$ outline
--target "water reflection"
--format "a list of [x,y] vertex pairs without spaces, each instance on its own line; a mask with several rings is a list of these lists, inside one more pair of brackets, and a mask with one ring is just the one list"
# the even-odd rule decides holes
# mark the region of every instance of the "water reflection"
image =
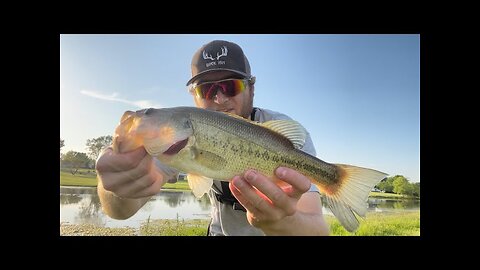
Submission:
[[420,200],[404,199],[403,199],[396,200],[392,199],[370,198],[369,197],[368,204],[368,209],[370,210],[374,210],[378,211],[379,209],[388,210],[419,210],[420,206]]
[[74,204],[79,203],[82,199],[82,197],[76,194],[65,194],[60,196],[60,203],[61,205]]
[[[99,226],[112,227],[123,227],[127,226],[139,228],[141,223],[151,219],[188,219],[203,218],[208,219],[210,216],[211,205],[208,196],[204,196],[198,200],[190,191],[180,192],[177,191],[171,192],[165,190],[154,196],[133,216],[126,220],[114,220],[105,215],[101,209],[99,198],[96,192],[96,188],[61,187],[60,192],[60,221],[75,224],[91,223]],[[368,211],[381,212],[419,210],[420,206],[420,200],[398,200],[378,198],[369,198],[368,203]],[[330,210],[324,207],[323,210],[325,214],[330,215],[332,214]],[[326,205],[326,200],[322,198],[323,204]]]
[[205,218],[209,218],[211,206],[207,195],[199,199],[195,198],[191,192],[170,192],[165,190],[153,197],[133,216],[126,220],[114,220],[105,215],[101,209],[100,201],[95,188],[60,187],[60,222],[67,222],[71,224],[76,224],[91,223],[99,226],[112,227],[121,227],[128,226],[138,228],[141,223],[149,219],[173,219],[177,218],[182,219]]
[[88,223],[92,223],[96,225],[103,225],[105,224],[101,221],[100,212],[101,208],[100,201],[98,195],[96,196],[90,196],[90,198],[89,202],[85,201],[80,204],[78,215],[78,219],[81,220],[88,221]]

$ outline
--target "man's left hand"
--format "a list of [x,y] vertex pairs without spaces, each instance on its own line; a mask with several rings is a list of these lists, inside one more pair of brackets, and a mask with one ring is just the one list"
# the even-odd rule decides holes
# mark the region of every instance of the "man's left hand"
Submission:
[[280,167],[275,170],[275,177],[287,184],[279,186],[267,177],[253,170],[247,170],[243,175],[234,177],[230,183],[230,189],[232,193],[245,208],[247,211],[247,218],[250,224],[260,229],[273,228],[275,224],[287,217],[295,214],[297,210],[297,203],[301,196],[310,189],[311,183],[307,177],[292,169],[284,167]]

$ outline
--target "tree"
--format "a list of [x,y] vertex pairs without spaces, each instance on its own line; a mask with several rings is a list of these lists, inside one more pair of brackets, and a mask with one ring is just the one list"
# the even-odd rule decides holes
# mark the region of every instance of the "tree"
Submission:
[[380,183],[376,185],[377,188],[384,191],[384,192],[391,193],[393,192],[393,183],[394,177],[389,177],[384,179],[380,182]]
[[393,192],[397,194],[401,194],[406,195],[408,190],[408,187],[407,187],[409,183],[407,179],[403,176],[399,175],[397,175],[393,181]]
[[89,139],[88,139],[86,144],[89,157],[93,159],[94,160],[96,160],[101,151],[112,144],[112,139],[113,139],[111,135],[106,135],[108,136],[102,136],[97,138]]
[[414,188],[412,183],[407,182],[407,183],[404,187],[403,194],[406,195],[414,197],[413,196]]
[[64,139],[63,141],[60,137],[60,161],[62,158],[61,150],[63,146],[64,148]]
[[68,152],[62,156],[62,160],[61,160],[64,167],[70,168],[72,175],[76,174],[79,168],[87,168],[89,164],[90,160],[86,154],[80,152],[70,151]]
[[413,195],[413,196],[420,197],[420,182],[415,182],[417,183],[413,183],[412,185],[413,193],[412,191]]

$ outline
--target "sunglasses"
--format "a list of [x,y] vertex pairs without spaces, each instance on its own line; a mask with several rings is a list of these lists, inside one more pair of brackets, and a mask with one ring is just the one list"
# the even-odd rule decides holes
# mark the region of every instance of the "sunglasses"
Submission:
[[218,81],[211,82],[207,82],[199,84],[191,84],[189,87],[189,91],[194,94],[199,98],[208,100],[212,100],[216,95],[217,91],[221,91],[225,96],[229,97],[233,97],[239,94],[245,90],[248,83],[251,79],[227,79]]

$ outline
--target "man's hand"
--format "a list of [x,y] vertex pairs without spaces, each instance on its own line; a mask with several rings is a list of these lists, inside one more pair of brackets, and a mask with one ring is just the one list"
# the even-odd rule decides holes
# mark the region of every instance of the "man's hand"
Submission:
[[137,148],[139,149],[124,153],[114,153],[111,148],[107,148],[98,159],[96,163],[96,167],[98,178],[105,190],[112,192],[119,197],[133,199],[151,196],[158,193],[166,180],[156,167],[153,158],[147,154],[144,147]]
[[295,170],[283,167],[278,167],[275,172],[277,178],[288,184],[280,187],[265,176],[253,170],[248,170],[241,176],[235,176],[230,183],[230,188],[232,193],[245,208],[247,211],[247,218],[250,224],[263,230],[275,228],[280,223],[287,217],[294,216],[297,212],[297,204],[302,195],[309,190],[311,183],[309,179]]

